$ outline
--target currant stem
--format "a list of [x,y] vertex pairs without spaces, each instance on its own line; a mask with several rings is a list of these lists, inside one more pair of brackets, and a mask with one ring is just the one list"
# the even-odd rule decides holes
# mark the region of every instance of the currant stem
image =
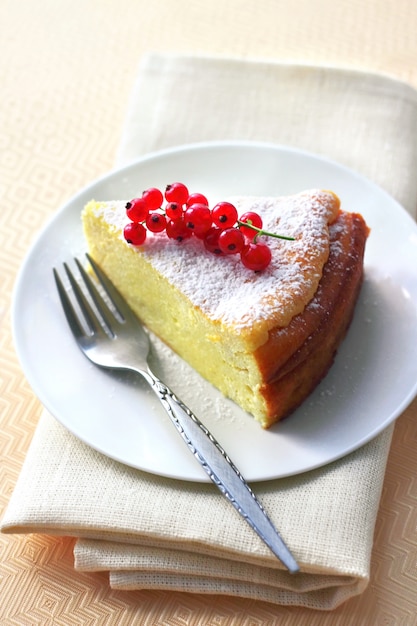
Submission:
[[296,239],[293,237],[291,237],[269,232],[257,227],[253,225],[251,221],[243,222],[239,220],[237,222],[238,226],[242,226],[247,227],[253,230],[257,231],[257,232],[253,240],[255,242],[258,236],[264,235],[272,237],[289,241],[293,241]]

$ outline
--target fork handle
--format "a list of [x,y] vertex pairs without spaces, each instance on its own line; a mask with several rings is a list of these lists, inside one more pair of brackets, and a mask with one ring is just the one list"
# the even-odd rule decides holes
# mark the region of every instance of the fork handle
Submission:
[[177,398],[170,388],[157,378],[152,372],[148,370],[150,378],[149,382],[165,409],[174,425],[191,452],[212,481],[269,548],[275,554],[291,573],[299,572],[299,566],[278,532],[273,525],[262,506],[240,472],[214,437],[204,425],[181,400]]

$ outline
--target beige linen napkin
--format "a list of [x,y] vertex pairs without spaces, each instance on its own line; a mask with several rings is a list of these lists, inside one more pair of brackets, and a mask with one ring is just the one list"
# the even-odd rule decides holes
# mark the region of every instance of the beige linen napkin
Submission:
[[[162,589],[248,597],[278,604],[295,605],[328,610],[364,590],[369,579],[369,568],[375,523],[392,431],[392,426],[361,449],[332,464],[300,476],[256,484],[256,492],[302,566],[302,574],[290,576],[212,485],[182,482],[151,475],[114,462],[80,442],[45,412],[42,416],[2,524],[2,532],[14,533],[34,532],[76,536],[75,567],[81,570],[109,570],[111,587],[123,589]],[[155,149],[201,140],[247,139],[288,144],[328,155],[358,170],[383,186],[414,215],[417,204],[417,183],[414,174],[417,158],[417,95],[410,87],[385,77],[332,68],[321,68],[210,58],[172,57],[154,54],[143,60],[117,159],[119,165]]]

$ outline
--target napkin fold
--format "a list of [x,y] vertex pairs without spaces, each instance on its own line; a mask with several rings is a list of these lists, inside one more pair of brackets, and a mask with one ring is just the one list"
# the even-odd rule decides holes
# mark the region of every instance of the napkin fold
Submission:
[[[2,533],[44,533],[78,536],[75,548],[75,568],[87,571],[109,571],[110,586],[120,589],[159,589],[242,596],[283,605],[298,605],[327,611],[363,591],[368,583],[373,536],[393,425],[360,449],[338,461],[303,475],[256,484],[256,492],[301,565],[301,574],[290,575],[211,484],[190,483],[151,475],[111,460],[78,440],[45,411],[42,415],[13,494],[1,524]],[[299,147],[333,158],[361,172],[386,189],[414,216],[417,206],[417,181],[414,175],[417,159],[417,94],[412,88],[388,77],[344,69],[283,64],[274,62],[152,54],[145,58],[140,67],[116,161],[120,166],[143,154],[161,148],[199,141],[237,139],[274,142]]]

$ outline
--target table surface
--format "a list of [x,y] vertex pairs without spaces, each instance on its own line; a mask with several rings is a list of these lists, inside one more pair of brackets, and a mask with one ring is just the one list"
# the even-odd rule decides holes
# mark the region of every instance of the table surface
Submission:
[[[42,409],[21,372],[13,347],[10,316],[12,290],[17,271],[39,229],[67,198],[98,176],[110,170],[113,164],[130,94],[141,58],[150,51],[207,54],[337,65],[382,72],[403,80],[417,88],[417,3],[413,0],[264,0],[151,0],[83,0],[0,1],[0,70],[1,84],[0,113],[0,217],[1,413],[1,508],[5,510]],[[416,502],[417,480],[417,401],[397,420],[376,528],[370,583],[366,591],[329,614],[291,607],[279,607],[249,600],[152,591],[116,592],[109,589],[107,575],[73,572],[73,539],[42,536],[0,536],[2,584],[0,618],[1,625],[52,624],[106,624],[235,625],[239,624],[378,625],[409,626],[417,624],[417,511]]]

